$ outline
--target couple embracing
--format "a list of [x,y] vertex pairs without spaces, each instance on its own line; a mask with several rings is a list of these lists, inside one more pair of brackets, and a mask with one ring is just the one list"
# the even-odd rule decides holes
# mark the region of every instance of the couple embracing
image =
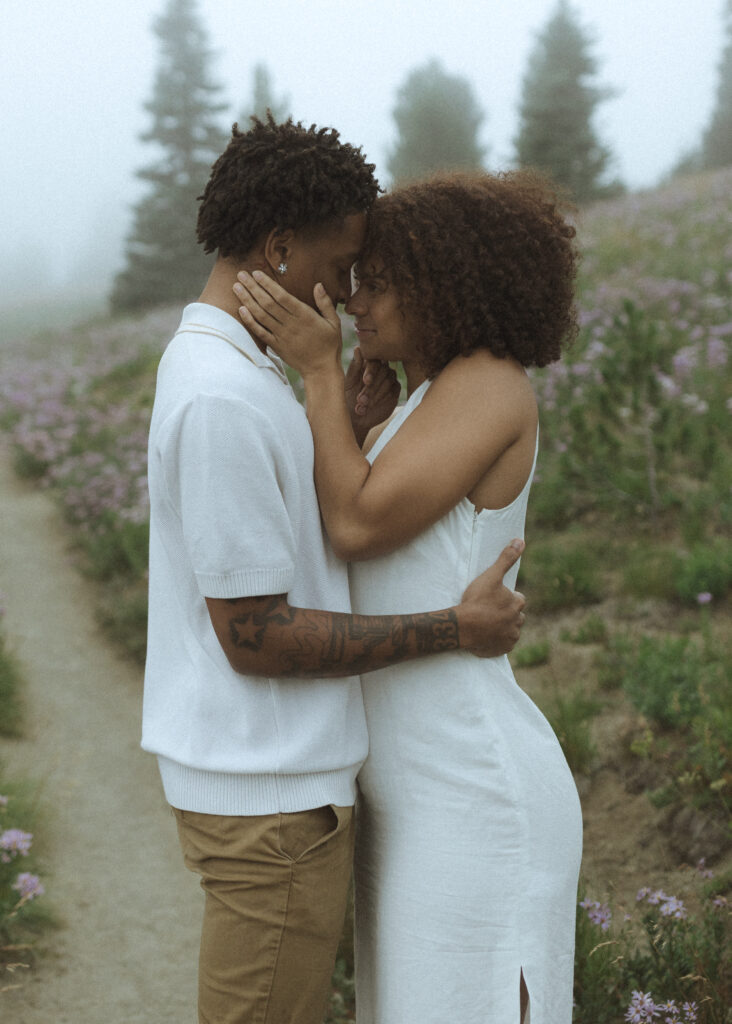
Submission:
[[[355,883],[358,1024],[570,1024],[575,906],[582,823],[573,780],[550,726],[515,682],[506,656],[519,638],[525,600],[515,590],[527,502],[538,449],[538,411],[525,368],[552,362],[573,332],[574,233],[549,185],[531,173],[448,175],[381,195],[370,164],[335,131],[268,120],[234,132],[201,197],[197,238],[217,259],[198,302],[190,304],[160,363],[148,448],[151,515],[149,628],[142,745],[157,756],[166,797],[175,812],[185,863],[201,876],[205,902],[199,969],[199,1020],[205,1024],[320,1024],[353,871]],[[347,374],[342,370],[339,302],[354,319],[359,344]],[[306,403],[296,401],[284,364],[302,374]],[[399,407],[394,362],[402,364],[408,397]]]

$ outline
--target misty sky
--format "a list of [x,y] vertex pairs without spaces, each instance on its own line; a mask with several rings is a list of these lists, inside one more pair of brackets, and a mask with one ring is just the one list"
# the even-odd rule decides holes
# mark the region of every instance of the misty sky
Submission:
[[[150,97],[157,61],[157,42],[150,25],[167,0],[0,0],[0,105],[3,128],[0,155],[0,198],[3,230],[0,239],[1,307],[11,305],[26,290],[76,287],[103,293],[121,261],[122,241],[130,223],[130,206],[143,188],[133,174],[155,154],[136,137],[148,124],[142,102]],[[288,94],[296,119],[336,126],[347,141],[359,143],[386,179],[386,158],[396,135],[392,115],[396,91],[410,70],[437,56],[446,71],[467,76],[486,115],[481,140],[489,149],[487,164],[493,169],[510,165],[522,76],[535,38],[554,8],[555,0],[411,0],[301,0],[199,0],[198,8],[215,54],[211,70],[231,108],[223,120],[228,128],[251,95],[252,68],[260,61],[268,65],[277,95]],[[722,0],[574,0],[574,8],[594,38],[600,83],[616,88],[618,95],[600,108],[596,128],[616,156],[615,172],[632,188],[652,187],[684,151],[696,144],[712,110],[723,41]]]

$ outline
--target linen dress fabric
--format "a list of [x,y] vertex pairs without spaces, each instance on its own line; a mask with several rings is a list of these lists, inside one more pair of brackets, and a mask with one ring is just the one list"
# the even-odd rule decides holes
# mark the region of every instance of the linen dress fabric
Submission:
[[[583,825],[576,787],[556,737],[542,714],[516,683],[507,656],[484,660],[463,652],[450,652],[364,675],[362,685],[369,736],[369,756],[360,773],[355,871],[356,929],[356,997],[359,1024],[519,1024],[521,971],[530,994],[530,1024],[571,1024],[575,915]],[[467,584],[492,563],[509,540],[522,534],[533,469],[520,495],[504,509],[477,511],[467,498],[407,545],[386,556],[350,566],[353,611],[364,614],[407,613],[457,604]],[[430,383],[426,381],[397,413],[367,456],[372,462],[425,395]],[[514,588],[519,565],[506,574],[506,585]]]

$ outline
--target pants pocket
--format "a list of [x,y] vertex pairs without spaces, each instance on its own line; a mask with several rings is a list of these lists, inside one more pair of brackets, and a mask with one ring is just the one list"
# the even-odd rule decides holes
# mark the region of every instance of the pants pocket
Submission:
[[348,823],[344,820],[353,812],[351,808],[336,808],[331,805],[328,805],[306,811],[280,815],[279,832],[279,847],[284,856],[294,862],[298,862],[312,851],[325,844]]

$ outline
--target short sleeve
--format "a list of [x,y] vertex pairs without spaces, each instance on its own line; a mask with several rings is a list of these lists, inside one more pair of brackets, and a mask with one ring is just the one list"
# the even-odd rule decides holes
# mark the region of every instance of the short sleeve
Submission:
[[161,460],[168,496],[179,514],[187,553],[201,594],[212,599],[287,593],[294,581],[295,539],[286,499],[294,500],[294,482],[290,456],[276,423],[271,422],[259,409],[238,398],[198,395],[180,411],[161,442]]

